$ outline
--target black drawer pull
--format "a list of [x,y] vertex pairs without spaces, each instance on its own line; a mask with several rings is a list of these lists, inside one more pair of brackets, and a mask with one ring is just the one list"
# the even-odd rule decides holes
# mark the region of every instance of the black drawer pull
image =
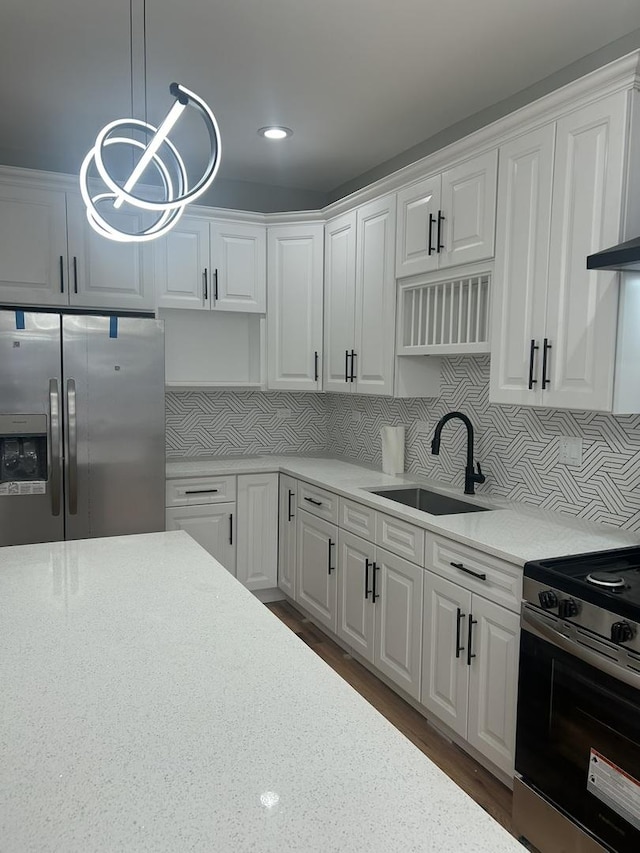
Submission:
[[549,343],[546,337],[543,342],[543,354],[542,377],[542,389],[544,390],[550,383],[550,379],[547,378],[547,370],[549,359],[548,353],[552,349],[552,345]]
[[445,247],[441,240],[442,230],[442,222],[445,221],[445,217],[439,209],[438,213],[437,224],[437,252],[440,253]]
[[351,371],[349,381],[353,383],[356,379],[355,370],[355,360],[357,357],[357,353],[353,350],[351,350]]
[[371,590],[369,588],[369,569],[375,564],[367,558],[365,558],[365,596],[364,594],[365,601],[369,596],[371,594]]
[[292,497],[293,497],[295,493],[292,490],[288,490],[288,521],[291,521],[294,517],[291,506]]
[[432,240],[432,230],[436,220],[432,213],[429,214],[428,237],[428,254],[430,255],[436,251],[436,249],[433,245]]
[[331,566],[331,560],[332,548],[336,545],[329,537],[328,544],[328,574],[335,570],[335,566]]
[[462,651],[464,651],[464,646],[460,646],[461,632],[461,624],[462,620],[465,616],[465,615],[458,606],[457,611],[456,634],[456,658],[459,658]]
[[380,594],[376,592],[376,572],[379,571],[379,568],[375,562],[372,563],[373,572],[372,581],[373,579],[372,588],[372,600],[373,604],[379,597],[380,599]]
[[321,506],[324,504],[321,502],[309,497],[305,497],[304,500],[316,506]]
[[185,490],[185,495],[194,494],[209,494],[218,493],[219,489],[193,489],[191,490]]
[[472,637],[473,625],[477,624],[477,620],[472,619],[472,613],[469,617],[468,630],[468,635],[467,658],[467,665],[471,667],[471,660],[477,656],[472,652]]
[[315,351],[314,354],[314,378],[316,382],[318,381],[319,377],[319,355],[317,351]]
[[533,378],[534,366],[535,352],[539,350],[539,346],[536,345],[534,339],[531,339],[530,346],[529,374],[528,383],[528,389],[533,391],[533,386],[536,384],[538,380]]
[[349,351],[345,349],[345,382],[349,382]]
[[64,264],[63,257],[62,254],[59,258],[60,285],[60,292],[64,294]]
[[233,545],[233,513],[231,513],[229,517],[229,544]]
[[206,302],[208,299],[208,272],[207,268],[205,268],[203,273],[204,295],[204,301]]
[[479,573],[465,567],[462,563],[450,562],[450,565],[480,580],[485,581],[487,577],[485,573]]

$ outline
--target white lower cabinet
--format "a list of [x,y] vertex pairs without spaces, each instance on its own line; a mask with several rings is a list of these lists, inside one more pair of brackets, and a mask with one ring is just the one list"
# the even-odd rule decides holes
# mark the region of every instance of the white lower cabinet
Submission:
[[375,610],[372,598],[372,585],[374,568],[375,546],[369,542],[351,533],[340,529],[338,539],[338,609],[337,634],[369,662],[374,663],[374,642]]
[[293,599],[297,599],[296,545],[297,541],[296,532],[297,498],[297,481],[293,478],[286,475],[281,475],[279,485],[279,532],[278,555],[278,587]]
[[237,490],[237,578],[250,590],[267,589],[277,587],[278,515],[278,475],[273,473],[261,474],[238,475]]
[[166,512],[166,530],[184,530],[223,565],[231,574],[236,575],[236,549],[234,531],[236,504],[232,503],[207,504],[176,507],[167,507]]
[[298,510],[297,527],[297,552],[298,586],[297,601],[319,622],[333,632],[336,633],[337,599],[337,587],[336,556],[338,533],[338,527],[303,510]]
[[427,570],[425,574],[424,599],[424,616],[422,704],[505,773],[512,776],[514,767],[516,701],[520,626],[518,615]]
[[420,699],[420,691],[423,596],[423,568],[385,551],[377,547],[375,560],[373,588],[375,599],[375,646],[374,665],[412,697]]

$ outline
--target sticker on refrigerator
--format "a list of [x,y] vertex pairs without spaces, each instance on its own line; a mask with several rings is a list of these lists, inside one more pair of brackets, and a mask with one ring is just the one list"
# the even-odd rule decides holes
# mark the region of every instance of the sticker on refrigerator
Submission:
[[590,751],[590,757],[587,784],[587,790],[640,831],[640,782],[593,748]]
[[46,481],[35,481],[13,481],[0,483],[0,496],[16,496],[46,494]]

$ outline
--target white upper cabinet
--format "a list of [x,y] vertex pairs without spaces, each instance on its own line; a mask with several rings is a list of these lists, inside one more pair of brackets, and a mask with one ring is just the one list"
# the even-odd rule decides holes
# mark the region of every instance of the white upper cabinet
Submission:
[[613,409],[619,276],[615,271],[587,271],[586,256],[621,241],[623,232],[628,117],[631,93],[619,92],[581,108],[547,126],[527,134],[500,148],[500,181],[494,290],[490,397],[493,402],[605,411]]
[[329,222],[325,227],[325,238],[324,295],[325,299],[324,350],[324,390],[332,392],[351,392],[352,388],[350,369],[350,352],[354,345],[356,254],[356,212],[352,211]]
[[[69,303],[73,306],[92,308],[110,308],[116,310],[151,310],[154,305],[153,253],[150,243],[118,242],[101,237],[88,223],[84,204],[80,195],[67,194],[68,249],[69,253]],[[132,232],[142,227],[138,213],[126,211],[118,214],[123,228]]]
[[200,309],[207,308],[209,303],[210,276],[209,239],[209,224],[206,219],[195,217],[183,216],[176,227],[163,237],[153,241],[155,272],[156,294],[157,307],[188,309]]
[[11,183],[1,183],[0,188],[0,303],[22,305],[66,305],[68,300],[66,217],[65,193],[61,191],[30,188]]
[[157,307],[187,309],[228,311],[248,313],[266,313],[266,229],[263,225],[185,216],[168,235],[153,242]]
[[323,224],[308,224],[273,226],[268,229],[267,307],[268,385],[270,389],[305,391],[318,391],[322,389],[323,267]]
[[495,216],[497,169],[497,151],[494,150],[465,161],[459,165],[405,188],[398,193],[398,224],[396,246],[396,276],[399,278],[491,258],[494,252]]
[[211,250],[211,260],[213,268],[213,307],[217,310],[236,311],[252,313],[266,313],[266,229],[263,225],[219,221],[212,222],[210,228]]
[[328,223],[325,234],[325,391],[392,395],[394,388],[395,303],[394,244],[396,213],[396,198],[389,194]]

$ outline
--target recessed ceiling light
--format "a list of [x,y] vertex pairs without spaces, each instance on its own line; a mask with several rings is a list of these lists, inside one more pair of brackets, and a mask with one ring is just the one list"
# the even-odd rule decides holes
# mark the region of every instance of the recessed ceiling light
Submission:
[[270,126],[266,127],[263,127],[258,130],[258,134],[269,139],[280,140],[289,137],[293,134],[292,130],[283,126]]

